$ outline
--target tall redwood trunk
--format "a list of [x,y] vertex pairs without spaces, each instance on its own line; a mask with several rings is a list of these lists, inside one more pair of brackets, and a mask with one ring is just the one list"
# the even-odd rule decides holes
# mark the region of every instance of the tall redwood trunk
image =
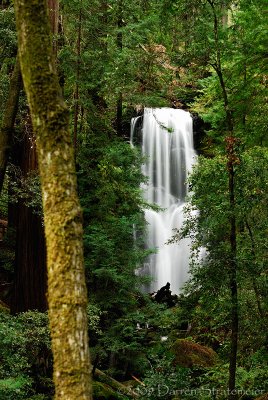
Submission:
[[53,34],[53,50],[56,55],[57,53],[58,47],[58,43],[57,36],[59,32],[59,0],[47,0],[48,9],[49,11],[49,15],[51,30]]
[[[29,310],[34,310],[45,311],[47,307],[46,293],[47,287],[46,264],[46,253],[44,231],[41,216],[35,213],[32,208],[26,206],[21,198],[16,205],[12,205],[13,218],[15,217],[16,242],[15,255],[15,262],[13,291],[11,299],[11,313],[23,312]],[[24,179],[29,172],[37,171],[37,159],[35,141],[32,130],[30,119],[25,122],[25,129],[23,141],[16,144],[16,149],[13,161],[19,168]],[[9,224],[12,225],[12,220]]]
[[76,48],[76,80],[74,94],[74,120],[73,135],[73,139],[75,155],[75,159],[76,159],[78,140],[78,123],[80,106],[79,105],[79,84],[80,76],[81,54],[81,47],[82,25],[82,2],[80,2],[79,18],[78,25],[77,39]]

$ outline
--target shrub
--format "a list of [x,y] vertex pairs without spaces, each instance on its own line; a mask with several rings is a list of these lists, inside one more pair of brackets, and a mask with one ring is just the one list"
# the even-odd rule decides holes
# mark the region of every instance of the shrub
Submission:
[[47,314],[33,311],[12,316],[4,312],[0,312],[0,392],[0,400],[23,399],[29,399],[31,395],[41,393],[50,395],[53,391],[52,378],[51,380],[52,370],[52,357],[50,348],[50,344]]

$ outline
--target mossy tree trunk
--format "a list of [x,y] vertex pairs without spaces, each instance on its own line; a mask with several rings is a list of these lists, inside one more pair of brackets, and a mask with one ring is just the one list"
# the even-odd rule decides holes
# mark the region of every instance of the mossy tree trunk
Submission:
[[[11,297],[11,311],[14,315],[19,312],[24,312],[28,310],[36,310],[43,311],[47,310],[47,301],[46,297],[47,285],[46,250],[44,231],[41,217],[33,212],[32,208],[25,205],[23,200],[19,199],[18,203],[12,204],[10,209],[15,217],[16,243],[16,251],[14,271],[14,280],[13,289]],[[24,120],[23,125],[24,132],[19,140],[13,142],[11,154],[13,154],[13,159],[10,161],[21,170],[22,176],[26,178],[29,173],[37,170],[38,166],[35,141],[35,137],[33,133],[32,123],[27,111],[27,115]],[[59,14],[59,0],[47,0],[51,30],[53,34],[53,50],[56,58],[57,54],[57,41]],[[15,68],[12,78],[13,80],[17,76]],[[10,115],[12,108],[8,107],[9,113]],[[9,224],[12,228],[12,219]],[[12,83],[10,87],[12,90]]]
[[33,125],[36,134],[38,159],[42,188],[46,241],[47,247],[48,281],[48,293],[49,315],[54,363],[55,400],[87,400],[92,398],[91,389],[91,367],[89,355],[86,312],[87,298],[83,261],[81,209],[78,201],[73,149],[70,132],[68,128],[68,111],[62,99],[54,64],[52,44],[46,0],[15,0],[15,8],[20,58],[23,80],[30,107]]

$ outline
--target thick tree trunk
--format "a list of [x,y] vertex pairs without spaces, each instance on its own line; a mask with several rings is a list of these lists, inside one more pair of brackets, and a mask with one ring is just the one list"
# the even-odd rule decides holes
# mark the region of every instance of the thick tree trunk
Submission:
[[47,3],[49,12],[50,24],[52,33],[56,35],[58,34],[58,30],[59,14],[59,0],[47,0]]
[[[46,252],[44,232],[41,216],[34,213],[32,208],[25,205],[23,199],[19,199],[18,203],[12,205],[13,215],[15,218],[12,225],[12,218],[8,222],[10,227],[14,226],[16,233],[16,240],[14,278],[14,282],[11,300],[11,311],[14,315],[19,312],[24,312],[28,310],[36,310],[43,311],[47,310],[46,292],[47,288],[46,261]],[[33,135],[31,122],[29,116],[24,122],[25,130],[23,133],[23,140],[18,142],[13,147],[13,157],[12,161],[20,170],[22,174],[22,178],[25,178],[29,172],[37,170],[37,158],[35,142]]]
[[11,313],[14,314],[31,310],[37,310],[42,312],[47,310],[46,293],[46,286],[47,279],[46,274],[45,241],[43,229],[39,216],[33,213],[31,209],[20,202],[16,211],[19,213],[18,224],[16,231],[16,237],[15,274],[11,302]]
[[92,398],[91,381],[91,366],[89,356],[86,307],[87,299],[83,260],[81,210],[78,199],[74,160],[74,155],[68,123],[68,111],[63,101],[55,70],[47,9],[45,0],[15,0],[15,9],[17,25],[20,59],[23,79],[31,111],[33,125],[37,138],[37,146],[38,160],[41,179],[47,251],[48,275],[48,293],[49,315],[54,363],[55,400],[87,400]]
[[47,2],[49,13],[50,22],[51,30],[53,34],[53,50],[56,55],[57,53],[57,45],[58,43],[57,36],[59,32],[59,0],[47,0]]
[[76,80],[74,94],[74,116],[73,135],[73,139],[75,155],[75,160],[76,158],[77,151],[78,137],[78,123],[80,106],[79,105],[79,82],[80,78],[81,56],[81,46],[82,24],[82,3],[80,2],[79,18],[78,25],[77,41],[76,46]]
[[[32,209],[24,204],[22,199],[18,203],[12,206],[13,212],[17,215],[15,227],[16,233],[16,250],[14,274],[14,282],[11,300],[11,311],[13,314],[30,310],[36,310],[43,311],[47,310],[47,301],[46,297],[47,285],[46,260],[46,251],[44,229],[42,222],[41,217],[35,214]],[[13,163],[20,168],[23,177],[26,177],[28,173],[38,168],[35,140],[32,130],[32,124],[30,118],[27,118],[24,125],[26,129],[23,135],[23,139],[14,145],[16,148]],[[57,40],[59,13],[59,0],[48,0],[48,5],[51,29],[53,34],[53,50],[56,56],[57,48]]]
[[18,107],[19,97],[22,82],[21,78],[20,65],[17,57],[15,66],[10,80],[10,84],[9,91],[1,128],[0,135],[0,192],[1,194],[8,158],[11,139],[13,133],[14,125]]

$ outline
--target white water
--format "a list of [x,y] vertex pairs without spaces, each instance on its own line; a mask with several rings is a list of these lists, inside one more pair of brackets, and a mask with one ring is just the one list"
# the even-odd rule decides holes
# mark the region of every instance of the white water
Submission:
[[[167,245],[166,243],[173,235],[173,229],[178,229],[182,226],[184,218],[183,209],[188,189],[185,182],[194,162],[195,156],[193,145],[192,118],[189,113],[179,109],[161,108],[153,109],[147,107],[144,111],[142,134],[142,153],[148,158],[143,167],[143,174],[148,177],[148,183],[144,188],[144,197],[150,203],[156,203],[165,210],[158,212],[151,210],[145,210],[145,216],[148,223],[147,248],[156,248],[158,253],[150,255],[140,273],[152,275],[153,281],[147,290],[153,292],[170,282],[172,292],[178,293],[187,279],[190,251],[190,239],[183,239],[177,244]],[[131,141],[133,136],[137,119],[133,119],[132,126]]]

